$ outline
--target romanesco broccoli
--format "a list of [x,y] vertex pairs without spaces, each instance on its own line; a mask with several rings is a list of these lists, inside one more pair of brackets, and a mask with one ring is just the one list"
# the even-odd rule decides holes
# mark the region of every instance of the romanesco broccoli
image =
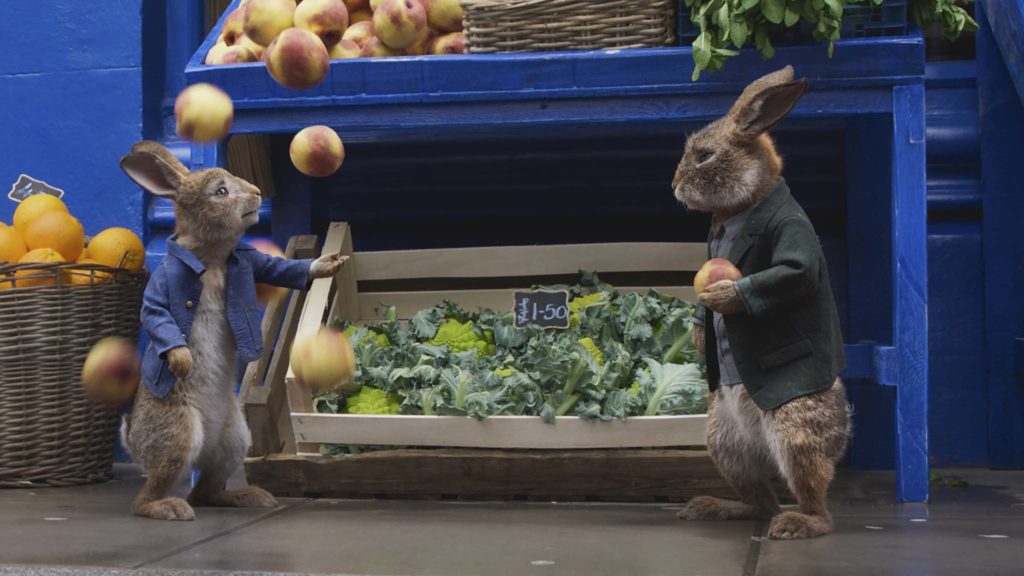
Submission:
[[569,302],[570,314],[570,325],[574,326],[579,323],[582,308],[601,301],[606,296],[601,292],[595,292],[585,296],[581,296],[573,299]]
[[402,400],[397,394],[388,394],[380,389],[363,386],[360,391],[346,400],[345,412],[351,414],[362,414],[393,415],[398,414]]
[[605,360],[604,355],[600,348],[596,344],[592,338],[588,337],[584,337],[578,341],[596,361],[598,365],[604,365]]
[[[374,338],[374,342],[381,348],[387,348],[391,346],[391,343],[386,334],[370,331]],[[355,324],[348,326],[343,332],[346,337],[350,337],[359,329]]]
[[439,327],[434,337],[426,342],[428,345],[445,346],[452,352],[464,352],[475,349],[480,356],[491,355],[496,351],[493,341],[489,341],[485,332],[483,338],[474,331],[474,323],[470,321],[461,323],[454,319],[447,319]]

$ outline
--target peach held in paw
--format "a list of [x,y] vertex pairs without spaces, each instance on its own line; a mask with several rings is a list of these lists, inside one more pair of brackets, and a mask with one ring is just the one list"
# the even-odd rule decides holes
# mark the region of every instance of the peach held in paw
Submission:
[[323,327],[317,333],[296,339],[291,351],[290,365],[297,379],[305,386],[313,390],[326,391],[332,390],[349,393],[357,391],[359,386],[355,382],[355,355],[348,338],[339,330]]
[[383,0],[375,10],[373,18],[374,29],[378,38],[389,47],[395,50],[403,50],[413,44],[421,35],[427,27],[425,11],[422,4],[417,0]]
[[[264,306],[285,296],[288,292],[287,288],[280,287],[262,283],[255,284],[257,302]],[[284,258],[284,254],[278,246],[270,240],[262,239],[255,239],[249,243],[254,248],[267,255],[280,258]]]
[[327,74],[329,66],[329,53],[320,38],[311,31],[298,28],[290,28],[280,34],[267,48],[264,58],[269,73],[279,84],[294,90],[308,89],[317,86]]
[[296,10],[294,15],[295,27],[306,29],[318,35],[328,49],[337,44],[341,39],[349,24],[349,14],[342,0],[305,0]]
[[92,347],[83,365],[81,378],[85,394],[95,402],[115,408],[121,408],[134,397],[140,378],[140,367],[141,361],[135,344],[123,338],[111,337],[102,339]]
[[335,131],[325,126],[314,126],[303,129],[293,139],[289,150],[291,159],[295,167],[304,174],[315,177],[325,177],[335,172],[341,165],[344,160],[345,154],[343,143]]
[[729,280],[736,281],[742,278],[742,274],[732,263],[725,259],[719,258],[715,258],[706,262],[697,273],[694,280],[694,286],[696,293],[700,294],[709,286],[724,280]]
[[243,25],[245,35],[262,46],[267,46],[283,31],[293,26],[293,18],[296,7],[295,0],[251,0],[245,8]]
[[230,129],[233,121],[233,104],[229,96],[221,89],[211,84],[201,83],[189,87],[182,91],[176,99],[174,109],[176,121],[176,130],[179,136],[188,140],[201,143],[215,142],[224,138]]

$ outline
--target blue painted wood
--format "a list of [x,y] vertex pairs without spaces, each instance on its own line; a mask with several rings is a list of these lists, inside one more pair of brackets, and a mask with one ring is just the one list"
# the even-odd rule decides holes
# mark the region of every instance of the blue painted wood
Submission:
[[899,382],[899,362],[895,347],[889,346],[881,346],[871,343],[846,344],[847,367],[840,375],[845,379],[869,379],[884,386],[896,386]]
[[[988,442],[988,425],[971,424],[988,422],[986,370],[985,301],[979,295],[979,283],[984,276],[981,224],[978,220],[933,223],[929,225],[928,265],[929,281],[929,450],[933,465],[939,467],[987,466],[989,461]],[[934,99],[930,89],[927,98]]]
[[899,361],[896,412],[897,444],[897,495],[901,502],[926,502],[929,494],[928,423],[927,245],[926,228],[927,224],[924,85],[894,87],[892,176],[893,184],[893,246],[895,302],[894,335]]
[[804,75],[813,79],[813,88],[793,113],[796,118],[891,112],[891,85],[917,83],[923,74],[923,41],[920,35],[841,41],[832,60],[818,47],[779,48],[776,61],[765,62],[751,50],[732,60],[726,70],[696,83],[689,80],[692,61],[690,48],[679,48],[344,60],[332,61],[329,74],[318,87],[305,91],[292,91],[273,82],[262,63],[228,66],[203,66],[204,56],[219,34],[218,25],[197,50],[185,71],[189,83],[212,82],[227,90],[236,104],[234,132],[293,132],[315,122],[341,128],[347,142],[389,135],[393,139],[408,130],[457,131],[467,134],[491,133],[496,124],[503,128],[548,125],[555,128],[590,122],[654,122],[674,118],[710,119],[725,111],[749,79],[778,67],[779,60],[791,63]]
[[1015,337],[1014,353],[1015,371],[1019,376],[1024,373],[1024,337]]
[[978,121],[977,64],[972,61],[930,62],[926,69],[927,111],[927,158],[929,223],[928,264],[929,288],[929,451],[933,466],[952,467],[988,465],[988,426],[951,425],[960,422],[986,422],[988,417],[987,392],[985,360],[985,300],[978,297],[977,281],[984,275],[981,229],[981,198],[980,147]]
[[1024,335],[1024,304],[1020,295],[1024,289],[1024,240],[1020,230],[1024,215],[1024,197],[1020,189],[1020,140],[1024,130],[1024,107],[1014,91],[1010,63],[1004,59],[989,21],[993,19],[985,14],[988,3],[978,5],[980,29],[977,34],[978,86],[980,117],[985,283],[989,417],[989,444],[990,464],[999,467],[1024,467],[1024,391],[1014,372],[1014,339]]
[[1016,90],[1020,100],[1024,103],[1024,37],[1021,33],[1024,28],[1024,0],[978,0],[988,25],[989,32],[1000,50],[1009,78]]

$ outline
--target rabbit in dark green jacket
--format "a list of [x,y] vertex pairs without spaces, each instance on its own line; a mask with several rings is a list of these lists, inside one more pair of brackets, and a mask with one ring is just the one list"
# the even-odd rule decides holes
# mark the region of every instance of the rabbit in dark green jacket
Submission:
[[[777,539],[809,538],[830,533],[833,522],[825,504],[827,491],[850,436],[850,409],[838,373],[845,365],[840,327],[823,254],[810,220],[790,194],[782,175],[782,162],[767,132],[787,115],[807,88],[807,79],[794,81],[792,67],[788,67],[760,78],[747,87],[727,115],[704,128],[688,140],[673,182],[676,198],[690,209],[712,213],[713,225],[709,240],[709,257],[728,258],[744,275],[739,281],[724,280],[711,285],[699,296],[698,325],[694,337],[697,348],[706,353],[710,394],[706,442],[716,466],[740,496],[741,502],[705,497],[693,498],[679,516],[691,520],[772,518],[768,536]],[[781,512],[770,481],[780,473],[799,502],[800,511]]]

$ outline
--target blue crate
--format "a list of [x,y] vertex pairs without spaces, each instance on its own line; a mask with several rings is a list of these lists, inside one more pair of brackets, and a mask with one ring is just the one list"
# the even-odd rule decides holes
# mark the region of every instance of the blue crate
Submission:
[[[888,0],[879,7],[865,4],[847,4],[844,9],[841,31],[841,38],[856,38],[898,36],[906,35],[908,31],[907,14],[907,0]],[[774,45],[789,45],[814,43],[813,26],[806,22],[802,21],[795,26],[788,28],[781,25],[773,26],[771,40]],[[677,0],[678,9],[677,22],[677,45],[690,46],[699,34],[699,30],[690,19],[690,11],[685,5],[683,0]]]

